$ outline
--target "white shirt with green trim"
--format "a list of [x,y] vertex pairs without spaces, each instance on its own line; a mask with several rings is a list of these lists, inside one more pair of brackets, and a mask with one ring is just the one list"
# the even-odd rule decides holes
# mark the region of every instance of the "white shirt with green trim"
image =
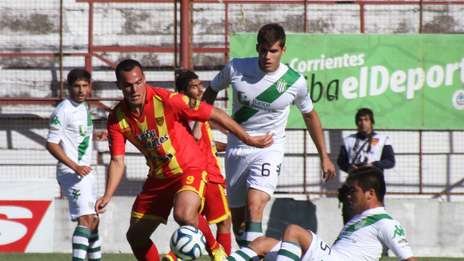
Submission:
[[399,222],[393,219],[387,211],[382,207],[369,209],[360,214],[353,217],[344,227],[336,241],[332,246],[332,251],[336,252],[336,256],[341,260],[376,261],[380,259],[382,254],[383,244],[395,253],[399,260],[403,260],[414,256],[406,238],[405,231]]
[[[86,102],[78,103],[74,102],[69,99],[65,99],[57,106],[51,116],[47,141],[52,143],[59,144],[63,149],[66,155],[77,164],[82,165],[90,166],[91,162],[92,145],[93,127],[92,118],[89,112],[88,104]],[[59,173],[64,173],[75,172],[61,162],[59,162],[57,168]]]
[[[283,142],[285,137],[285,129],[287,122],[291,104],[295,104],[302,113],[307,113],[313,111],[313,104],[308,92],[306,81],[303,76],[290,68],[286,65],[281,63],[275,72],[266,73],[261,70],[258,64],[258,57],[246,58],[234,59],[228,63],[218,75],[211,81],[211,89],[217,92],[226,88],[231,84],[233,91],[233,117],[246,131],[252,135],[258,135],[270,132],[274,134],[274,142]],[[232,135],[229,135],[229,145],[238,145],[243,146],[244,144]]]

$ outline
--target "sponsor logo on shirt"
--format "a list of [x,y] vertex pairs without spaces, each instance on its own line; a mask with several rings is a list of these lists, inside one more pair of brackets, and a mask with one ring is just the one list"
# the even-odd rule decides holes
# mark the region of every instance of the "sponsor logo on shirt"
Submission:
[[159,146],[168,140],[170,138],[166,135],[160,137],[159,138],[154,130],[148,130],[137,136],[137,137],[141,144],[143,144],[144,148],[149,149],[154,149],[156,150],[158,146]]

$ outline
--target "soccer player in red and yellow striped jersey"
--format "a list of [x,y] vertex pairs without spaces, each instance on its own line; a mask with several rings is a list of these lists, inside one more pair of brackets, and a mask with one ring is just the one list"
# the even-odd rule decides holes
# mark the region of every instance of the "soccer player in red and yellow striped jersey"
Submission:
[[130,225],[126,235],[133,252],[138,260],[159,260],[159,255],[156,247],[150,239],[151,235],[161,223],[165,223],[172,207],[174,208],[174,219],[181,225],[201,226],[207,222],[198,214],[201,205],[207,180],[206,167],[206,159],[199,154],[200,149],[189,132],[188,125],[189,120],[199,121],[214,120],[251,146],[264,147],[269,146],[272,142],[272,137],[268,135],[254,137],[250,136],[224,112],[206,104],[198,102],[193,105],[188,97],[159,88],[153,88],[146,83],[142,67],[136,60],[123,60],[116,68],[117,85],[123,94],[124,98],[111,112],[108,121],[108,130],[111,158],[108,170],[108,179],[104,195],[96,203],[96,211],[101,214],[111,199],[123,176],[125,167],[124,160],[126,139],[134,145],[145,155],[150,169],[142,190],[138,195],[133,205],[132,209]]
[[[206,218],[210,224],[217,224],[217,234],[215,239],[213,235],[205,235],[207,243],[214,260],[222,260],[226,254],[230,254],[231,250],[231,213],[228,205],[228,201],[225,190],[226,185],[221,170],[219,159],[216,155],[217,151],[215,141],[213,141],[211,128],[208,122],[200,122],[196,121],[190,123],[192,133],[201,149],[207,158],[207,163],[208,181],[205,193],[205,205],[202,213]],[[190,70],[182,70],[177,73],[176,82],[176,90],[180,93],[184,94],[193,99],[200,100],[203,93],[203,86],[196,73]]]

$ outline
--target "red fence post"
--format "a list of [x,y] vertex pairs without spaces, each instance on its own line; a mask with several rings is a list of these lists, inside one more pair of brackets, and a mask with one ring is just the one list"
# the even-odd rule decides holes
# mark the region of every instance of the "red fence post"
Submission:
[[192,69],[192,40],[191,35],[192,29],[191,2],[190,0],[181,0],[181,29],[180,27],[181,33],[181,51],[180,55],[181,61],[181,68],[186,69]]

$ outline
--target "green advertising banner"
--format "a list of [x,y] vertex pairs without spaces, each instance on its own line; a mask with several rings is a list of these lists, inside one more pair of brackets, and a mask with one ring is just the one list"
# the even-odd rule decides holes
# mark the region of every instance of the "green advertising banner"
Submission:
[[[326,35],[288,34],[286,43],[287,49],[282,61],[306,77],[309,92],[322,121],[324,128],[355,128],[354,115],[359,108],[366,107],[373,109],[376,119],[376,128],[389,129],[464,129],[464,35]],[[231,38],[231,58],[256,56],[256,34],[237,34]],[[298,110],[293,106],[287,127],[292,128],[305,128],[304,123]]]

